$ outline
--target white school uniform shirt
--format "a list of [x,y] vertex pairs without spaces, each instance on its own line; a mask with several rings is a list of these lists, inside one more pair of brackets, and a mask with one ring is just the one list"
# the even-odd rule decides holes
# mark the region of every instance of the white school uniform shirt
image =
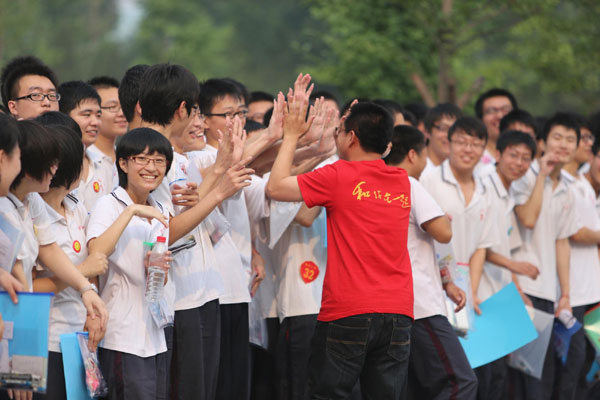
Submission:
[[420,183],[416,179],[409,177],[411,188],[411,210],[409,218],[407,245],[412,267],[414,299],[414,320],[422,319],[436,315],[446,315],[445,302],[439,267],[436,259],[434,247],[433,238],[422,228],[422,224],[445,214],[439,205]]
[[[164,236],[168,239],[168,230],[156,219],[149,220],[134,216],[122,233],[112,254],[108,257],[109,267],[107,272],[100,277],[100,296],[105,303],[109,314],[105,336],[99,347],[135,355],[142,358],[154,356],[167,350],[163,329],[157,326],[149,310],[145,297],[146,273],[144,262],[145,256],[143,242],[155,242],[158,236]],[[119,186],[116,190],[98,200],[96,208],[92,211],[88,225],[87,235],[88,241],[104,233],[127,207],[133,203],[126,191]],[[168,216],[165,208],[150,195],[147,203]],[[170,278],[165,286],[166,293],[173,284]]]
[[[80,265],[88,256],[86,233],[86,229],[88,217],[88,213],[82,202],[69,193],[63,201],[65,216],[61,215],[46,203],[46,209],[57,238],[57,243],[74,265]],[[87,312],[79,292],[71,287],[67,287],[59,292],[53,297],[50,310],[49,325],[49,351],[60,352],[60,335],[67,333],[82,332],[85,323]],[[38,277],[53,277],[53,273],[46,269],[38,274]]]
[[[553,302],[559,299],[560,293],[556,267],[556,240],[569,237],[578,231],[579,227],[574,208],[574,195],[566,184],[564,175],[562,173],[557,186],[553,190],[551,178],[547,176],[544,185],[542,205],[536,224],[533,229],[528,229],[518,222],[522,245],[512,256],[516,260],[529,262],[538,268],[540,272],[536,280],[523,276],[518,276],[520,285],[524,293]],[[510,192],[514,199],[516,206],[526,203],[533,190],[539,170],[539,162],[535,159],[524,176],[511,184]]]
[[[597,245],[588,245],[570,241],[571,248],[570,257],[570,302],[572,307],[593,304],[600,301],[600,262]],[[578,172],[575,178],[567,172],[563,171],[565,181],[572,189],[575,200],[575,211],[580,227],[586,227],[595,231],[600,230],[600,218],[596,211],[596,199],[595,192],[591,185],[582,172]]]
[[[481,179],[482,184],[486,189],[490,196],[492,207],[496,211],[497,215],[494,228],[498,233],[498,240],[497,244],[491,247],[492,251],[508,258],[511,258],[511,250],[514,250],[521,245],[521,240],[518,229],[514,212],[514,200],[502,182],[497,172],[494,171]],[[512,273],[508,269],[487,261],[486,260],[477,293],[478,298],[482,301],[486,299],[497,292],[512,281]]]
[[422,172],[420,176],[421,178],[427,175],[433,171],[436,167],[436,166],[431,160],[428,156],[427,158],[426,163],[426,165]]
[[[172,304],[174,311],[186,310],[200,307],[210,301],[217,299],[223,291],[223,285],[211,241],[204,220],[199,225],[172,245],[171,247],[180,245],[187,241],[189,236],[193,236],[196,242],[194,247],[179,252],[174,255],[169,276],[173,281],[175,290],[173,294]],[[171,167],[162,182],[152,195],[162,204],[170,204],[169,210],[177,215],[185,211],[181,206],[173,206],[170,186],[181,179],[191,182],[201,183],[201,177],[198,171],[193,175],[190,169],[195,167],[184,155],[174,152],[173,162]]]
[[[27,285],[26,291],[33,291],[32,272],[37,260],[40,246],[50,244],[56,242],[56,235],[46,209],[46,204],[38,193],[31,193],[27,194],[22,202],[15,196],[11,192],[5,197],[0,198],[0,210],[9,221],[17,228],[24,232],[24,238],[23,243],[17,255],[17,260],[21,260]],[[5,269],[10,272],[13,266],[1,266]]]
[[[252,176],[252,184],[221,203],[220,210],[232,227],[228,234],[224,235],[214,247],[221,271],[225,290],[223,295],[219,299],[221,304],[232,304],[250,302],[249,286],[251,282],[251,256],[252,248],[250,224],[250,218],[257,220],[269,215],[268,201],[265,194],[266,181],[256,176]],[[208,167],[216,163],[217,149],[207,144],[205,149],[194,154],[194,162],[199,169]],[[252,217],[249,213],[253,213]]]
[[79,200],[82,200],[86,208],[89,212],[93,211],[96,201],[103,196],[113,191],[118,185],[118,176],[115,176],[116,166],[112,159],[93,146],[89,146],[84,153],[89,158],[89,170],[86,180],[81,180],[78,188],[72,192]]
[[450,217],[452,228],[452,247],[458,265],[468,266],[470,258],[477,249],[491,247],[497,243],[497,233],[494,227],[496,220],[496,215],[493,209],[487,191],[475,177],[475,189],[469,204],[465,205],[464,197],[459,185],[450,168],[449,159],[444,162],[428,175],[421,178],[421,183],[435,200]]

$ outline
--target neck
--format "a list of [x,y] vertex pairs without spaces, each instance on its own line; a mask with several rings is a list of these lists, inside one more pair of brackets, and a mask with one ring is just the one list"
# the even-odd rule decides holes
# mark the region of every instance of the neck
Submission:
[[490,138],[486,144],[486,149],[492,156],[492,157],[496,158],[493,156],[496,148],[496,141]]
[[65,187],[61,187],[59,188],[51,188],[48,192],[41,194],[41,195],[45,202],[51,206],[54,210],[61,214],[63,210],[63,205],[62,203],[65,197],[69,192]]
[[576,177],[579,164],[575,161],[573,161],[568,163],[563,166],[563,169],[571,175],[575,177]]
[[348,161],[371,161],[381,159],[381,154],[374,152],[366,152],[361,149],[362,150],[352,152],[352,151],[349,152],[348,157]]
[[428,149],[428,156],[431,161],[435,166],[439,166],[446,158],[446,157],[439,156],[439,155],[435,153],[436,152],[431,149],[431,146],[429,146]]
[[150,128],[155,130],[162,134],[162,135],[170,141],[173,133],[172,130],[172,126],[170,125],[163,125],[152,123],[150,123],[146,121],[142,121],[141,126],[141,127]]
[[114,161],[116,160],[115,143],[115,138],[110,138],[103,135],[99,135],[95,144],[95,145],[101,152],[110,157]]
[[215,138],[213,138],[213,135],[208,133],[209,132],[205,132],[206,142],[206,144],[216,148],[218,148],[218,140]]
[[142,120],[140,115],[135,112],[134,113],[133,118],[131,122],[128,123],[128,131],[131,130],[142,127]]
[[136,188],[134,188],[130,185],[129,184],[126,190],[126,191],[130,197],[133,202],[133,203],[138,204],[144,205],[147,203],[147,199],[149,194],[149,192],[145,190],[140,190]]
[[561,169],[563,168],[564,164],[560,163],[558,164],[556,164],[554,168],[550,174],[549,173],[550,178],[554,181],[558,181],[560,174]]
[[512,181],[507,178],[502,174],[500,172],[497,166],[496,171],[503,185],[507,190],[509,189],[512,182]]
[[400,163],[395,165],[390,165],[390,166],[404,169],[405,170],[406,170],[409,176],[415,178],[415,179],[419,179],[419,176],[416,175],[414,170],[411,164],[408,162],[403,161],[403,162]]
[[469,183],[473,182],[473,174],[472,170],[468,171],[462,171],[455,169],[453,165],[451,164],[450,163],[450,168],[454,176],[459,184],[462,184]]

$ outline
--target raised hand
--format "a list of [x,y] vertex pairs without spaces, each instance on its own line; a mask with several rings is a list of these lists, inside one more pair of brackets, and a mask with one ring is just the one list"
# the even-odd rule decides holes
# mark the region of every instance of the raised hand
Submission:
[[304,90],[302,82],[306,81],[301,79],[302,75],[301,73],[295,85],[296,90],[294,92],[290,89],[288,96],[288,107],[284,109],[284,117],[283,126],[284,138],[287,137],[298,139],[309,130],[315,118],[315,115],[310,116],[307,120],[306,115],[310,98],[306,94],[312,90],[312,85],[308,92]]
[[232,149],[231,165],[235,165],[239,163],[242,157],[245,143],[247,136],[246,132],[243,128],[242,122],[240,118],[236,116],[233,121],[233,125],[231,135],[232,146],[233,150]]
[[275,140],[280,140],[283,136],[283,128],[284,108],[287,108],[287,103],[284,96],[282,92],[279,92],[277,99],[274,100],[273,111],[269,124],[268,129],[269,135]]
[[197,189],[198,186],[197,183],[191,182],[187,182],[185,186],[174,184],[171,187],[172,201],[174,205],[179,206],[188,207],[192,207],[199,202],[199,197]]
[[215,188],[217,194],[221,200],[221,201],[232,196],[241,189],[250,185],[251,176],[254,172],[254,170],[250,168],[245,168],[243,162],[241,162],[236,165],[228,169]]
[[319,140],[322,136],[325,128],[326,118],[327,117],[326,112],[325,102],[323,97],[322,97],[315,100],[314,105],[311,106],[309,110],[308,119],[313,118],[313,122],[310,128],[306,134],[299,140],[299,145],[308,145]]
[[339,117],[339,112],[333,107],[329,107],[326,111],[326,116],[323,135],[321,137],[317,150],[318,154],[324,155],[330,153],[336,149],[335,137],[335,133],[337,129]]
[[218,142],[219,143],[215,165],[215,170],[223,172],[227,170],[232,164],[233,143],[232,140],[232,128],[233,124],[228,116],[226,119],[226,127],[225,132],[218,130],[219,137]]

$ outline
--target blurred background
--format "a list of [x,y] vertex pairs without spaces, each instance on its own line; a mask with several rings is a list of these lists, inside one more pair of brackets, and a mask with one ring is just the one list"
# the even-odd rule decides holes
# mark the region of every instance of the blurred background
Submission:
[[229,0],[225,1],[191,0],[0,0],[0,66],[16,55],[33,54],[56,70],[60,80],[85,79],[98,75],[110,75],[119,79],[129,66],[139,63],[171,62],[185,65],[202,80],[212,77],[230,77],[240,80],[251,90],[278,91],[287,89],[300,71],[311,74],[319,89],[332,91],[343,101],[355,97],[388,98],[403,103],[422,102],[428,104],[451,100],[471,113],[476,94],[495,85],[515,93],[521,106],[536,114],[547,114],[559,109],[589,114],[600,109],[600,0],[363,0],[359,1],[337,0]]

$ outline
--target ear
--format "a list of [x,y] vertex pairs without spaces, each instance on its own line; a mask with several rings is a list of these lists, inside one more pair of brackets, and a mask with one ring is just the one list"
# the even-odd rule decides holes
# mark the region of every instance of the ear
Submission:
[[544,153],[545,151],[545,141],[543,139],[539,139],[538,141],[537,139],[537,146],[539,150],[540,153]]
[[414,164],[417,158],[418,158],[418,154],[417,153],[414,149],[410,149],[408,152],[407,156],[410,163],[413,164]]
[[126,160],[122,158],[118,159],[119,165],[122,171],[127,174],[128,173],[128,169],[127,160]]
[[350,147],[356,145],[360,145],[358,138],[353,130],[350,131],[346,133],[349,141],[348,147]]
[[499,150],[495,149],[494,150],[494,156],[496,160],[499,160],[501,155]]
[[188,110],[186,108],[186,102],[184,101],[182,101],[176,111],[177,116],[178,116],[180,120],[187,119],[189,116]]
[[17,102],[13,100],[9,100],[7,106],[8,104],[8,109],[10,114],[15,117],[18,115],[16,103]]
[[387,146],[385,151],[384,152],[381,157],[382,159],[387,157],[391,151],[392,147],[392,142],[390,141]]
[[422,131],[426,139],[431,139],[431,134],[428,130],[424,129]]
[[140,105],[139,101],[137,101],[135,106],[135,110],[134,110],[136,114],[138,114],[140,117],[141,118],[142,113],[142,109]]

